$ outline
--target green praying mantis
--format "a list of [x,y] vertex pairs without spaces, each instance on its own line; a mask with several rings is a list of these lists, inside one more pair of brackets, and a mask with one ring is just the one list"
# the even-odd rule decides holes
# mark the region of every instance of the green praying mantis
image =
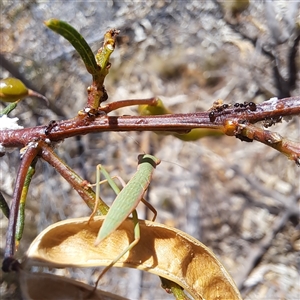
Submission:
[[[107,181],[117,195],[117,196],[107,214],[103,224],[100,229],[97,237],[95,243],[96,246],[118,228],[127,217],[132,213],[134,225],[134,241],[129,244],[102,272],[98,278],[96,286],[101,278],[112,266],[138,243],[140,238],[140,232],[137,214],[135,209],[141,200],[154,214],[154,220],[157,214],[155,209],[147,202],[143,198],[144,193],[148,189],[152,176],[154,170],[161,161],[157,158],[148,154],[142,154],[138,156],[138,167],[136,172],[124,188],[120,191],[113,179],[101,165],[97,165],[96,186],[96,200],[95,207],[96,209],[99,200],[100,188],[100,184],[105,181]],[[106,179],[106,180],[100,182],[100,173],[102,173]],[[96,211],[95,208],[89,219],[92,219]]]

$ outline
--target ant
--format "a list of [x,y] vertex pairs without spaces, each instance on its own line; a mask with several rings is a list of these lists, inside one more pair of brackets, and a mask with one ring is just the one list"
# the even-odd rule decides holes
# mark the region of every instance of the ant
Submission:
[[271,127],[273,125],[282,121],[282,116],[278,116],[280,117],[273,117],[269,119],[265,119],[263,122],[263,126],[266,128]]
[[[231,107],[231,104],[223,104],[223,101],[219,99],[213,103],[213,107],[210,109],[209,118],[211,122],[214,122],[218,116],[222,115],[224,111],[225,110]],[[245,102],[243,103],[235,103],[233,106],[235,110],[240,109],[248,109],[251,111],[255,111],[257,108],[255,103],[253,102]]]
[[236,108],[243,108],[248,109],[252,111],[255,111],[257,108],[255,103],[253,102],[246,102],[246,101],[243,103],[235,103],[234,106]]
[[45,130],[45,135],[49,135],[52,130],[57,124],[58,123],[54,120],[51,120],[48,125],[46,129]]
[[209,118],[211,122],[214,122],[216,118],[217,117],[222,114],[222,112],[231,106],[231,104],[223,104],[223,100],[219,99],[215,101],[214,102],[212,108],[210,109]]

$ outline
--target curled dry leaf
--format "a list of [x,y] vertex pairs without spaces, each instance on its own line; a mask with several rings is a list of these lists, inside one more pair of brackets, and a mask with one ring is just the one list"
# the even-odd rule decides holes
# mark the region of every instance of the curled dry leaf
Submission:
[[129,299],[103,291],[97,289],[93,294],[93,287],[80,282],[63,277],[50,274],[33,273],[27,272],[21,270],[19,273],[20,286],[24,299],[33,300],[56,300],[60,299],[69,300],[78,299],[101,300],[127,300]]
[[[192,237],[177,229],[153,222],[140,220],[141,239],[135,247],[121,258],[115,265],[119,267],[129,267],[144,270],[168,279],[180,285],[196,299],[242,299],[232,279],[225,269],[212,252],[204,245]],[[54,224],[43,231],[31,244],[24,262],[24,266],[38,265],[52,267],[75,267],[106,266],[126,247],[133,241],[133,223],[130,218],[126,219],[118,229],[96,247],[94,244],[99,230],[105,217],[98,217],[88,223],[89,218],[70,219]]]

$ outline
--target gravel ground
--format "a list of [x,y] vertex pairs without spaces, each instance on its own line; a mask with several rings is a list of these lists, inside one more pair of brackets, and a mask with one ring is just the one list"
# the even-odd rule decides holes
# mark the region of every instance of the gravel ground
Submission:
[[[276,1],[274,16],[278,26],[277,31],[269,25],[264,2],[252,1],[245,12],[235,18],[225,9],[225,17],[216,1],[138,1],[92,1],[1,1],[1,55],[14,64],[21,74],[37,89],[51,100],[51,110],[37,99],[28,99],[16,109],[15,113],[24,127],[34,126],[73,116],[85,105],[86,89],[91,80],[78,56],[69,44],[44,26],[43,21],[54,17],[68,22],[82,33],[95,52],[101,45],[104,32],[110,28],[121,29],[117,47],[111,58],[112,67],[106,81],[110,101],[159,96],[172,111],[183,113],[208,110],[216,99],[222,98],[226,103],[250,101],[259,103],[273,96],[279,96],[272,70],[272,62],[268,56],[262,54],[261,46],[270,51],[278,58],[277,63],[284,78],[288,76],[287,60],[291,40],[285,39],[293,13],[299,16],[299,5],[283,1]],[[183,142],[171,136],[159,136],[154,133],[104,133],[65,140],[56,152],[83,177],[91,182],[95,182],[95,166],[101,162],[113,175],[117,174],[128,181],[136,168],[137,154],[151,151],[162,160],[155,173],[148,196],[158,213],[157,221],[176,227],[190,234],[212,249],[233,277],[244,299],[300,299],[299,264],[299,215],[288,216],[289,208],[300,200],[299,169],[283,155],[259,143],[246,143],[231,137],[211,138],[207,137],[195,142]],[[40,162],[30,191],[26,212],[26,228],[19,252],[21,256],[36,235],[50,224],[66,218],[88,216],[89,211],[72,188],[45,163]],[[132,299],[173,299],[161,289],[158,277],[140,271],[114,268],[103,279],[102,288]],[[7,199],[11,198],[19,153],[15,152],[1,159],[1,189]],[[288,122],[284,121],[269,128],[288,138],[300,141],[299,118],[294,118]],[[4,299],[20,298],[13,274],[1,274],[1,293]],[[60,273],[92,284],[100,270],[69,269]],[[4,247],[4,238],[7,222],[1,213],[1,252]],[[126,108],[114,113],[137,115],[136,108]],[[290,92],[291,96],[300,94],[300,80]],[[8,77],[7,67],[1,67],[1,77]],[[258,262],[253,259],[257,252],[263,253]],[[114,197],[107,188],[107,197]],[[257,41],[255,47],[251,42],[255,37]],[[145,209],[140,206],[140,217]],[[264,246],[269,239],[270,247]],[[300,67],[299,55],[296,64]]]

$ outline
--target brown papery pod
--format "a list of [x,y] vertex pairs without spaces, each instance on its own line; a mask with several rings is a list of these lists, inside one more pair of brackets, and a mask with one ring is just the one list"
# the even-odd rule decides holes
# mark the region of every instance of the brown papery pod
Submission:
[[29,300],[61,300],[59,299],[68,300],[80,299],[99,300],[128,300],[128,299],[97,289],[94,293],[92,286],[67,278],[50,274],[40,273],[32,273],[21,270],[19,273],[20,286],[21,288],[23,298]]
[[[204,245],[184,232],[168,226],[152,222],[139,220],[141,238],[138,244],[114,265],[118,267],[129,267],[144,270],[168,279],[180,285],[195,299],[228,299],[233,300],[242,299],[234,282],[223,266],[212,252]],[[28,251],[23,265],[55,267],[92,267],[109,265],[114,258],[134,240],[133,231],[133,221],[129,218],[122,223],[119,228],[97,246],[93,246],[99,230],[105,217],[96,217],[88,223],[89,219],[88,218],[71,219],[56,223],[43,231],[33,242]]]

